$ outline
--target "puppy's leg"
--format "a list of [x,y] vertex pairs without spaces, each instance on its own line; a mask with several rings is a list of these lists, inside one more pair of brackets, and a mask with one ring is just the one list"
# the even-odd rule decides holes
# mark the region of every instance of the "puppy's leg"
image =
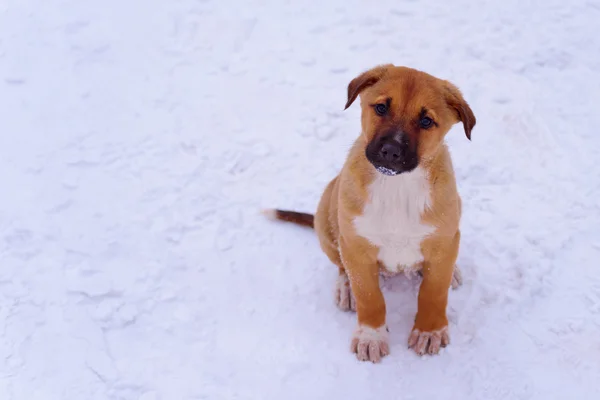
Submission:
[[362,361],[380,362],[381,358],[390,354],[388,334],[386,323],[386,307],[383,295],[379,286],[378,264],[375,255],[372,250],[365,245],[361,245],[360,241],[356,240],[349,245],[342,240],[341,252],[342,258],[354,297],[358,320],[358,326],[353,335],[351,343],[351,351],[357,354],[357,358]]
[[334,241],[327,238],[322,240],[321,247],[331,262],[339,267],[339,273],[335,283],[334,298],[334,302],[339,309],[343,311],[356,311],[356,306],[355,301],[347,274],[341,260],[339,251]]
[[318,236],[321,248],[331,262],[339,268],[339,274],[335,284],[334,299],[336,305],[343,311],[356,311],[354,298],[346,272],[341,259],[338,242],[339,230],[337,222],[338,213],[337,202],[337,187],[338,177],[329,182],[325,189],[318,206],[314,221],[315,229]]
[[409,337],[408,344],[417,354],[422,355],[426,353],[435,354],[439,352],[440,347],[445,347],[450,342],[446,312],[449,289],[452,281],[455,262],[457,257],[460,235],[458,231],[454,237],[435,237],[427,241],[423,247],[424,252],[423,279],[420,287],[418,299],[418,309],[413,330]]
[[[455,290],[462,286],[463,282],[462,273],[458,265],[455,265],[452,277],[451,286],[453,290]],[[422,279],[423,275],[423,274],[422,270],[418,270],[418,274]]]

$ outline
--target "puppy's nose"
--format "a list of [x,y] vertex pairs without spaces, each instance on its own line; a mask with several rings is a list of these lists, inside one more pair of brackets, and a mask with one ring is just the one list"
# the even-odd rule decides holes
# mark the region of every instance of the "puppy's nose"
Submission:
[[405,150],[401,143],[395,141],[391,141],[383,144],[380,150],[380,157],[384,160],[388,162],[394,162],[398,160],[403,154]]

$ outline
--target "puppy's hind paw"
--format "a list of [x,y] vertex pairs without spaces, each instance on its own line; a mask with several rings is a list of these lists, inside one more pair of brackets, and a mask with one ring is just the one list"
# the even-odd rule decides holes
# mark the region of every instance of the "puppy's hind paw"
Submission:
[[463,280],[462,273],[458,265],[455,265],[455,266],[452,277],[451,286],[453,290],[455,290],[463,284]]
[[336,283],[334,300],[338,308],[343,311],[356,311],[356,302],[353,294],[351,289],[349,279],[345,273],[339,275]]

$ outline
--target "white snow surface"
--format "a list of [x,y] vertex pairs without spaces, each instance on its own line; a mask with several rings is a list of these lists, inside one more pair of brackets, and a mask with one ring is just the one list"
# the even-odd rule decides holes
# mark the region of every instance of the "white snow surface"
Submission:
[[[600,399],[600,2],[579,0],[429,1],[331,1],[103,0],[3,0],[0,5],[0,244],[0,400],[366,399]],[[391,352],[380,364],[362,363],[349,351],[356,315],[339,311],[332,300],[337,272],[319,248],[314,231],[264,218],[261,208],[278,207],[313,212],[326,183],[338,172],[350,146],[359,133],[359,106],[343,111],[348,82],[365,69],[386,62],[418,68],[455,83],[463,91],[478,119],[469,143],[459,123],[447,136],[463,201],[462,242],[459,257],[465,285],[450,294],[448,310],[452,343],[438,355],[419,357],[406,347],[415,312],[419,278],[392,277],[385,284]]]

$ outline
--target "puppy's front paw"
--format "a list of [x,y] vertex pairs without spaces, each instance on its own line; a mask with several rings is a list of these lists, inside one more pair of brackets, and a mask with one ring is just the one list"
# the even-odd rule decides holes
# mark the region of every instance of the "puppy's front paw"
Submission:
[[370,361],[374,363],[380,362],[382,357],[390,354],[388,332],[386,325],[378,328],[373,328],[366,326],[359,326],[354,333],[351,344],[351,351],[356,354],[358,359],[361,361]]
[[356,311],[356,303],[351,289],[349,280],[346,274],[340,274],[336,282],[335,293],[335,302],[339,309],[343,311]]
[[444,347],[450,343],[448,328],[446,325],[444,328],[437,330],[428,332],[426,331],[421,331],[415,328],[409,337],[408,344],[409,348],[413,349],[418,355],[431,354],[439,354],[440,347]]

